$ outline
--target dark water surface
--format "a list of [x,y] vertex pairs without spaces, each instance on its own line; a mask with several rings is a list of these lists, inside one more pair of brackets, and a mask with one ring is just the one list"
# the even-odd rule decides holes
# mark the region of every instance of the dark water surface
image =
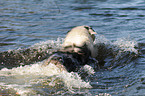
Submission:
[[[93,96],[97,95],[102,96],[119,96],[117,95],[126,96],[145,96],[145,42],[145,0],[54,0],[0,0],[0,64],[0,95],[20,95],[24,96],[37,95],[43,96],[54,95],[68,95]],[[60,73],[56,67],[53,64],[46,67],[42,67],[43,61],[54,51],[60,48],[64,38],[67,32],[72,28],[81,25],[87,25],[91,26],[98,33],[96,36],[95,44],[103,44],[106,50],[110,50],[114,55],[107,54],[105,58],[105,67],[101,69],[95,71],[91,74],[82,79],[79,74],[74,72],[68,73]],[[88,70],[91,71],[90,67],[87,66]],[[100,53],[105,54],[101,49]]]

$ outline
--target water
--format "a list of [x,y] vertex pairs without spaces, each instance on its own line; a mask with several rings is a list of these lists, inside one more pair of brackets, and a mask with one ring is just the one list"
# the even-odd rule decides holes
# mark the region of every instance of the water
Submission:
[[[19,95],[23,96],[36,95],[44,96],[51,95],[76,95],[93,96],[97,95],[102,96],[107,96],[111,95],[114,96],[123,95],[127,96],[138,95],[145,95],[145,70],[144,72],[145,64],[145,26],[144,28],[145,22],[145,0],[76,0],[63,0],[59,1],[49,0],[1,0],[0,3],[0,58],[2,58],[0,62],[1,63],[0,70],[0,95]],[[103,68],[95,70],[95,68],[89,64],[85,66],[86,71],[84,76],[80,77],[80,73],[76,72],[61,72],[57,67],[52,64],[48,66],[41,66],[49,56],[53,52],[60,48],[67,32],[72,28],[80,25],[87,25],[92,26],[94,30],[98,33],[96,36],[95,44],[103,46],[104,49],[100,48],[99,54],[105,54],[102,55],[106,62]]]

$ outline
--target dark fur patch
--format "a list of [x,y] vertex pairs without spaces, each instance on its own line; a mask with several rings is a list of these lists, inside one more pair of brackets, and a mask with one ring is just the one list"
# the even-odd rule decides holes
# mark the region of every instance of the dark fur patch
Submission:
[[77,71],[81,66],[86,64],[86,62],[84,62],[83,58],[82,60],[82,56],[76,53],[65,52],[61,52],[60,51],[53,53],[49,58],[47,62],[48,62],[49,65],[50,62],[56,64],[57,67],[58,63],[60,67],[60,64],[65,66],[66,70],[69,72],[73,71]]

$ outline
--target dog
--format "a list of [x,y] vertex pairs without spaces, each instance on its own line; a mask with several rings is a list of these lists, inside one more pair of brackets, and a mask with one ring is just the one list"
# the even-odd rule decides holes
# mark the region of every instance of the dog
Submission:
[[93,58],[97,56],[97,52],[94,47],[93,42],[95,39],[95,35],[93,35],[97,33],[90,27],[88,26],[79,26],[74,28],[68,32],[62,46],[62,49],[58,50],[58,51],[53,53],[48,59],[47,61],[46,59],[45,65],[49,65],[47,64],[51,63],[55,64],[61,71],[67,71],[69,72],[74,71],[78,71],[81,67],[82,66],[86,64],[91,61],[92,62],[97,62]]
[[90,51],[86,53],[89,53],[90,52],[92,57],[95,58],[97,55],[97,49],[94,48],[94,44],[93,43],[95,39],[95,35],[93,34],[97,34],[91,27],[87,26],[80,26],[76,27],[69,31],[64,41],[63,46],[64,50],[75,52],[79,54],[83,54],[81,53],[84,47],[85,51],[89,50],[87,51]]

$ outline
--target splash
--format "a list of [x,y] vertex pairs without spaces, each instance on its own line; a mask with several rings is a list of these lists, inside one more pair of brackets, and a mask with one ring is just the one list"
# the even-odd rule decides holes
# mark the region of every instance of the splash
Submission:
[[124,51],[135,52],[133,53],[138,54],[138,49],[134,48],[139,45],[138,44],[135,40],[132,40],[132,39],[128,37],[129,38],[126,38],[122,37],[124,38],[119,38],[115,41],[112,42],[110,41],[102,35],[98,35],[97,33],[96,37],[95,41],[94,41],[96,45],[97,43],[99,47],[99,44],[105,44],[105,47],[108,47],[113,49],[113,51],[117,51],[118,50],[123,52]]
[[57,38],[57,40],[51,40],[43,41],[39,43],[37,43],[31,46],[30,48],[38,49],[38,52],[42,50],[45,50],[43,51],[48,50],[48,48],[54,49],[56,49],[54,50],[59,49],[62,47],[62,42],[65,40],[62,38]]
[[76,88],[92,88],[92,86],[88,83],[90,82],[87,82],[83,81],[79,75],[77,74],[79,73],[72,72],[70,73],[64,73],[60,75],[60,76],[64,82],[65,83],[65,87],[66,85],[69,89]]
[[[3,68],[0,71],[0,88],[3,88],[4,90],[9,89],[15,90],[17,92],[21,95],[39,95],[37,94],[44,95],[51,95],[49,90],[51,89],[56,90],[61,90],[57,92],[60,93],[65,91],[63,90],[69,90],[69,92],[75,93],[74,89],[88,88],[92,88],[89,79],[88,79],[87,83],[86,81],[82,79],[79,72],[71,72],[61,71],[58,67],[51,63],[50,64],[46,66],[41,66],[44,64],[45,60],[43,57],[44,61],[40,60],[42,61],[38,62],[35,61],[37,60],[39,56],[36,56],[38,57],[32,59],[36,62],[36,63],[23,66],[15,67],[11,69]],[[138,49],[134,48],[137,46],[137,42],[134,41],[126,38],[121,38],[116,41],[112,42],[107,39],[103,36],[97,35],[94,43],[96,44],[99,49],[99,56],[105,60],[106,60],[106,65],[111,66],[119,66],[131,61],[133,57],[138,54]],[[63,39],[58,38],[57,40],[50,40],[38,43],[37,43],[29,48],[28,49],[30,50],[30,54],[21,54],[26,51],[21,49],[12,52],[16,55],[20,53],[21,56],[24,57],[23,60],[28,60],[25,58],[28,58],[31,62],[31,58],[28,57],[34,57],[38,54],[42,54],[47,53],[48,55],[44,55],[48,58],[47,56],[53,52],[55,50],[60,49],[62,45]],[[88,78],[91,75],[95,74],[96,68],[95,66],[91,66],[91,64],[88,64],[83,67],[82,68],[81,72],[89,74]],[[136,55],[132,55],[133,52]],[[85,77],[87,77],[86,74]],[[46,91],[41,91],[44,90]],[[56,94],[58,93],[53,93]]]
[[131,38],[120,38],[112,44],[116,45],[118,48],[122,49],[119,51],[124,51],[135,52],[133,53],[138,54],[138,50],[134,48],[137,46],[137,42],[134,40],[129,39]]
[[104,36],[100,35],[95,36],[97,37],[95,41],[95,45],[97,46],[98,52],[98,57],[97,59],[101,61],[105,61],[106,63],[104,65],[105,67],[110,69],[111,67],[111,69],[115,67],[125,65],[130,63],[128,62],[130,62],[134,59],[138,57],[140,53],[139,52],[138,47],[137,49],[138,43],[134,40],[130,39],[129,37],[127,38],[119,38],[115,41],[112,41],[112,42],[107,39]]
[[[26,95],[31,94],[36,95],[37,93],[33,86],[38,89],[42,89],[45,88],[45,90],[49,90],[50,87],[55,87],[60,86],[59,83],[65,85],[62,85],[62,89],[63,87],[65,88],[72,91],[74,87],[75,88],[92,88],[89,82],[84,82],[78,74],[78,73],[73,72],[69,73],[64,71],[60,71],[60,69],[53,64],[50,63],[48,66],[42,66],[44,62],[43,60],[43,62],[39,62],[35,64],[29,65],[27,65],[23,67],[22,66],[20,67],[10,69],[4,68],[1,70],[0,71],[0,86],[6,87],[4,88],[7,89],[12,89],[19,93],[21,95]],[[38,87],[42,86],[41,87],[41,88]]]
[[56,51],[60,48],[61,48],[61,47],[63,40],[64,39],[59,38],[56,40],[50,40],[38,43],[35,43],[37,44],[31,46],[31,47],[24,49],[20,49],[22,48],[15,50],[11,50],[4,52],[0,53],[0,59],[1,57],[0,64],[1,64],[0,69],[5,67],[10,68],[17,67],[21,65],[27,65],[41,61],[49,57],[49,55]]
[[101,35],[97,34],[94,42],[96,44],[100,44],[101,43],[106,44],[110,44],[111,43],[108,39],[103,36],[105,35]]

